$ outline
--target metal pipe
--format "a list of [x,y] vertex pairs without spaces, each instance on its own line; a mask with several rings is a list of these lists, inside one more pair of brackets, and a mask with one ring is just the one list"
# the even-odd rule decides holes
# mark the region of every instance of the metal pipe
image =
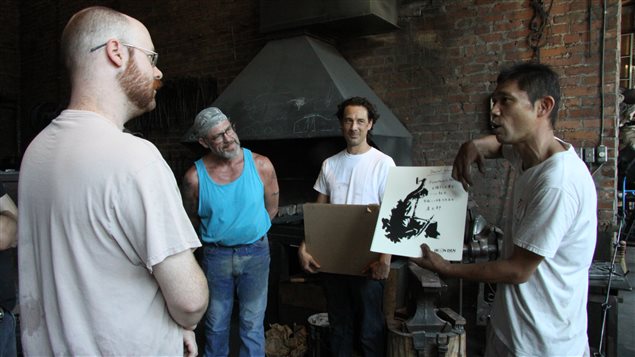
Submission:
[[611,306],[609,302],[611,285],[612,283],[612,278],[615,273],[615,262],[617,254],[618,249],[620,244],[621,234],[625,218],[624,214],[621,218],[617,237],[613,245],[614,250],[609,267],[609,273],[606,291],[605,299],[602,305],[602,313],[603,313],[600,338],[599,342],[598,351],[594,356],[605,356],[602,352],[603,343],[606,323],[607,313]]
[[605,46],[606,24],[606,19],[607,9],[606,0],[603,0],[602,26],[601,41],[600,43],[601,47],[600,79],[601,85],[600,89],[601,97],[601,109],[600,132],[600,136],[599,145],[603,145],[604,137],[604,130],[605,110],[604,106],[605,100],[605,91],[604,87],[605,73]]
[[588,49],[586,57],[591,59],[592,55],[592,5],[592,0],[588,0],[588,22],[589,38],[589,42]]

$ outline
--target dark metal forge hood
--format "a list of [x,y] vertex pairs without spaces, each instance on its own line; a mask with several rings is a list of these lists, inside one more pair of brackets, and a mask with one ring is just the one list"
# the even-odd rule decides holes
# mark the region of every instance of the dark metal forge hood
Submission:
[[[236,125],[240,139],[245,141],[334,137],[341,137],[339,122],[335,115],[338,103],[352,96],[362,96],[368,98],[377,108],[380,118],[372,130],[372,140],[379,149],[392,157],[398,165],[412,165],[411,152],[412,136],[403,125],[333,46],[308,36],[298,36],[269,42],[215,101],[212,105],[220,108]],[[186,142],[195,142],[195,138],[189,131],[183,139]]]

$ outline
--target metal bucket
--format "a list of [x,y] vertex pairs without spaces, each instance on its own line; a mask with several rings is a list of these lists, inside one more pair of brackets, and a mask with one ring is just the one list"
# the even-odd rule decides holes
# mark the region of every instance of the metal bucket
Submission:
[[329,345],[329,328],[328,313],[318,313],[308,317],[309,330],[307,348],[308,346],[307,357],[327,357],[331,356]]

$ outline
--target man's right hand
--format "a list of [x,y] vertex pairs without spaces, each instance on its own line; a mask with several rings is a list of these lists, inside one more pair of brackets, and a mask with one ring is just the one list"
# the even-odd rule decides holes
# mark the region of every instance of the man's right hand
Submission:
[[196,337],[194,331],[190,330],[183,330],[184,355],[184,357],[194,357],[198,356],[198,347],[196,341]]
[[483,173],[484,158],[473,141],[469,141],[462,144],[455,158],[453,166],[452,177],[456,180],[462,183],[463,187],[466,191],[473,183],[471,175],[471,167],[473,163],[476,163],[480,172]]
[[322,268],[319,264],[306,250],[306,245],[304,241],[298,249],[298,255],[300,264],[303,270],[310,273],[316,273],[319,268]]
[[420,247],[422,251],[422,256],[419,258],[410,258],[414,263],[421,267],[438,273],[443,274],[450,263],[438,254],[434,252],[430,249],[428,245],[422,244]]

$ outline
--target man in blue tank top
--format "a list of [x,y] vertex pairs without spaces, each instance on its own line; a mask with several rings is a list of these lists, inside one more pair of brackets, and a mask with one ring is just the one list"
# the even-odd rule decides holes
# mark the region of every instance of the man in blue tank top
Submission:
[[235,294],[239,302],[239,316],[240,356],[265,356],[265,342],[263,321],[266,307],[270,257],[268,242],[266,234],[278,209],[279,190],[274,167],[268,158],[241,147],[240,142],[231,122],[217,107],[203,109],[196,117],[192,129],[201,145],[209,151],[186,172],[183,184],[184,205],[204,245],[202,265],[207,278],[210,291],[209,307],[205,317],[206,340],[204,356],[229,356],[230,323]]

